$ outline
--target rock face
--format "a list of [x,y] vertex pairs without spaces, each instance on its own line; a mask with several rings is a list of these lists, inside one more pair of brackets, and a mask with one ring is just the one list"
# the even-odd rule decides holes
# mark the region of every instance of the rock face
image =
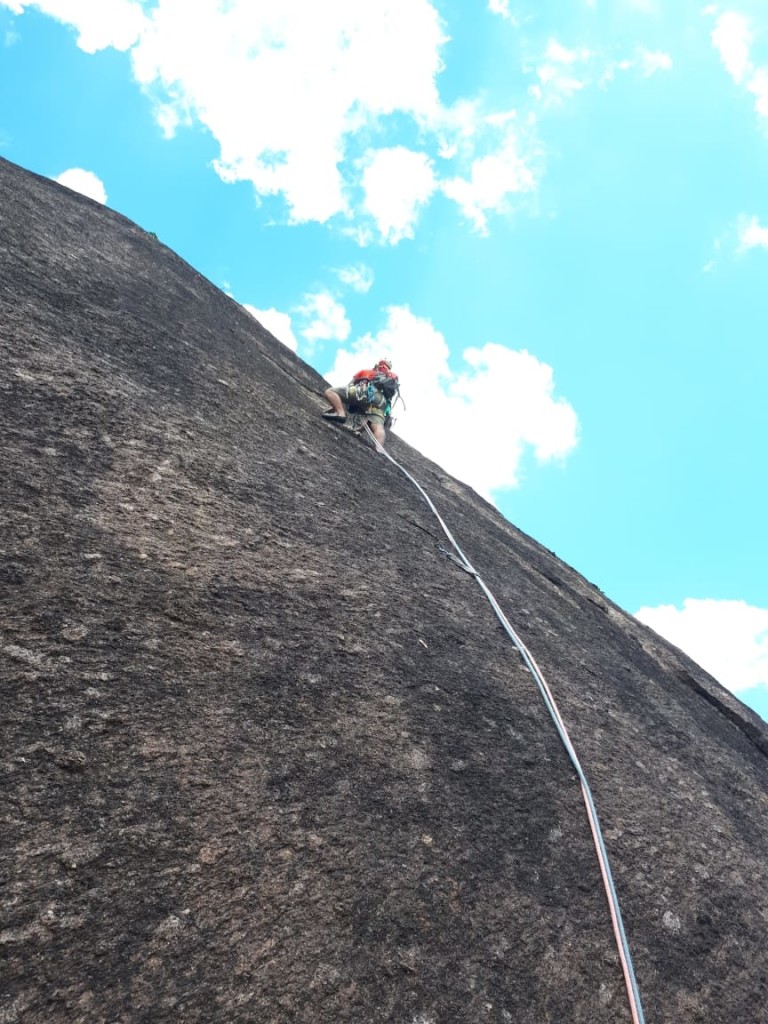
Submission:
[[[347,432],[320,421],[322,380],[240,308],[140,227],[76,194],[0,160],[0,527],[0,671],[3,691],[0,1021],[27,1024],[154,1022],[414,1024],[613,1024],[631,1019],[579,785],[533,683],[472,578],[439,552],[443,537],[427,506],[399,471]],[[588,582],[405,444],[392,437],[390,450],[421,481],[540,664],[553,689],[596,797],[649,1024],[761,1024],[768,1004],[768,729],[694,663],[616,607]]]

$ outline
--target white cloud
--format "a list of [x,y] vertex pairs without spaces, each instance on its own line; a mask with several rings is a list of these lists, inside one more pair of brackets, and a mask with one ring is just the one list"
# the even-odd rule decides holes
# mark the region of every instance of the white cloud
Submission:
[[757,686],[768,686],[768,610],[749,605],[743,601],[704,599],[684,599],[682,610],[672,605],[641,608],[635,616],[688,654],[726,687],[736,693]]
[[369,151],[365,158],[362,185],[365,195],[363,207],[375,220],[379,233],[384,241],[395,244],[404,238],[412,238],[419,208],[427,202],[435,190],[435,179],[430,159],[424,154],[400,146]]
[[445,195],[454,200],[477,231],[487,233],[487,214],[492,211],[498,213],[508,211],[511,196],[534,191],[538,183],[537,177],[526,158],[521,155],[520,138],[516,125],[511,123],[505,130],[505,141],[498,150],[472,161],[468,177],[455,177],[442,182],[441,189]]
[[[169,140],[183,126],[199,124],[209,131],[220,149],[212,165],[225,182],[250,181],[259,197],[277,197],[284,202],[290,223],[341,221],[335,226],[364,245],[375,239],[375,227],[391,244],[414,233],[420,211],[447,178],[446,190],[476,222],[494,212],[493,194],[504,213],[509,193],[520,186],[489,187],[488,181],[514,172],[519,180],[529,155],[519,147],[512,158],[508,132],[492,119],[508,114],[487,110],[479,99],[462,97],[445,107],[438,93],[446,31],[434,0],[378,0],[374,5],[352,0],[329,0],[321,5],[295,0],[257,4],[249,0],[152,0],[36,0],[0,0],[18,12],[34,6],[77,30],[79,45],[90,52],[110,46],[130,50],[134,78],[149,98],[159,128]],[[509,18],[509,4],[496,2],[492,9]],[[385,189],[382,179],[390,171],[397,186]],[[398,144],[404,129],[408,134],[410,149]]]
[[93,172],[79,168],[71,168],[63,172],[53,180],[100,203],[104,204],[107,200],[107,194],[103,182]]
[[671,70],[673,63],[671,56],[667,53],[662,51],[650,51],[640,47],[638,58],[638,62],[644,76],[648,77],[659,71],[666,71]]
[[756,216],[749,217],[742,215],[738,220],[737,224],[738,240],[738,246],[740,251],[746,251],[753,248],[768,248],[768,227],[761,226]]
[[552,369],[528,353],[492,343],[463,351],[463,368],[456,372],[449,363],[449,350],[444,337],[428,320],[415,315],[406,307],[389,307],[386,324],[376,335],[366,334],[347,349],[339,351],[328,375],[335,384],[345,382],[359,369],[373,364],[384,355],[392,358],[400,380],[406,407],[396,406],[397,434],[485,495],[518,485],[524,452],[530,450],[539,462],[562,458],[577,444],[578,421],[573,408],[563,399],[555,397]]
[[706,273],[713,271],[720,263],[722,259],[731,259],[735,256],[743,255],[753,249],[768,249],[768,226],[763,226],[756,215],[741,214],[713,241],[712,254],[701,270]]
[[534,70],[539,82],[529,87],[529,95],[546,106],[557,106],[590,83],[591,77],[591,64],[596,54],[587,48],[570,49],[554,38],[549,38],[542,61]]
[[629,57],[607,59],[604,50],[584,47],[569,48],[555,38],[549,38],[541,62],[533,69],[538,81],[529,87],[529,94],[545,107],[559,106],[566,100],[596,82],[603,86],[615,80],[617,72],[638,71],[645,77],[649,77],[657,72],[670,70],[673,65],[672,57],[664,51],[653,51],[637,46],[633,56]]
[[[768,67],[757,66],[753,63],[752,56],[753,31],[749,20],[745,15],[730,11],[719,15],[711,35],[713,45],[718,52],[725,68],[736,84],[743,86],[754,98],[755,109],[759,117],[768,119]],[[715,7],[707,7],[703,13],[711,15],[716,13]]]
[[287,347],[293,351],[297,351],[298,345],[297,340],[293,332],[291,318],[289,314],[281,312],[274,308],[263,310],[257,308],[249,304],[243,304],[244,308],[253,316],[272,334]]
[[226,181],[250,180],[261,195],[284,195],[293,221],[324,220],[349,208],[341,167],[357,133],[371,133],[381,118],[396,112],[427,124],[439,108],[435,78],[441,67],[440,51],[444,38],[438,12],[427,0],[387,0],[371,5],[352,0],[330,0],[322,4],[309,4],[304,0],[284,0],[279,4],[255,4],[250,0],[230,0],[225,7],[215,0],[197,0],[193,14],[182,0],[162,0],[148,15],[146,28],[132,54],[137,79],[161,98],[165,125],[169,124],[168,106],[182,123],[191,115],[208,128],[221,147],[216,169]]
[[547,48],[545,52],[545,59],[550,62],[557,64],[571,65],[580,62],[588,61],[592,54],[591,50],[584,48],[576,50],[568,48],[553,38],[548,41]]
[[356,292],[362,294],[367,293],[373,285],[374,277],[372,269],[368,266],[362,263],[341,268],[335,271],[341,283],[351,288]]
[[[482,114],[479,100],[458,99],[454,104],[441,110],[436,128],[438,156],[441,160],[452,160],[459,156],[470,160],[475,154],[478,136],[482,136],[484,127],[491,125],[499,115]],[[491,142],[496,143],[499,139],[492,139]]]
[[345,341],[349,336],[351,327],[350,322],[347,318],[344,306],[340,303],[326,290],[321,292],[306,294],[303,303],[295,310],[308,323],[299,331],[308,341],[329,340]]
[[497,14],[506,20],[510,22],[513,28],[519,28],[523,21],[531,20],[531,17],[521,19],[521,17],[513,13],[510,9],[510,0],[488,0],[487,6],[489,11],[494,14]]
[[727,12],[720,15],[711,34],[713,44],[719,53],[723,64],[735,82],[739,84],[743,82],[750,68],[750,49],[752,35],[748,19],[742,14],[735,12]]
[[26,9],[35,8],[46,14],[75,28],[78,34],[77,45],[86,53],[94,53],[109,46],[124,52],[137,41],[145,19],[141,3],[133,0],[78,0],[1,0],[14,14],[22,14]]
[[671,70],[673,63],[671,55],[663,51],[651,51],[639,46],[632,58],[610,61],[605,68],[600,79],[601,87],[615,80],[616,72],[625,72],[638,69],[644,78],[650,77],[658,72]]
[[759,116],[764,118],[768,118],[768,68],[761,67],[754,70],[747,85],[747,89],[755,98],[755,109]]
[[552,37],[548,42],[542,62],[534,69],[538,82],[529,88],[530,95],[544,106],[559,106],[567,99],[597,81],[602,87],[615,80],[617,72],[638,71],[646,78],[658,72],[671,70],[673,63],[671,55],[663,51],[652,51],[642,47],[637,47],[632,57],[606,60],[604,52],[583,47],[569,48]]

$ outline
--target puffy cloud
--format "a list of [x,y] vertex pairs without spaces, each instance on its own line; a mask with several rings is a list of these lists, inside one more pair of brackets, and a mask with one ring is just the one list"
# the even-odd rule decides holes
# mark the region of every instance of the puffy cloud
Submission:
[[725,228],[720,236],[714,240],[710,259],[703,266],[703,272],[709,273],[719,265],[722,259],[731,259],[735,256],[742,255],[753,249],[768,249],[768,226],[763,226],[756,215],[741,214]]
[[373,285],[374,277],[372,269],[364,264],[357,264],[346,267],[340,268],[335,272],[341,282],[356,292],[362,294],[367,293]]
[[244,308],[262,324],[266,329],[291,350],[297,351],[298,345],[297,340],[293,332],[291,318],[289,314],[281,312],[274,308],[263,310],[257,308],[249,304],[243,304]]
[[754,248],[768,248],[768,227],[761,226],[756,216],[748,217],[743,215],[739,219],[737,224],[738,238],[738,246],[741,251],[745,251]]
[[340,303],[326,290],[321,292],[306,294],[303,303],[295,310],[308,323],[300,332],[308,341],[329,340],[345,341],[349,336],[351,327],[344,306]]
[[[746,16],[740,13],[729,11],[718,16],[711,36],[714,47],[718,52],[725,68],[736,84],[743,86],[754,98],[756,113],[762,118],[768,119],[768,67],[757,66],[753,63],[751,53],[753,38],[753,33],[750,21]],[[715,7],[706,7],[703,13],[711,15],[717,13]]]
[[71,168],[63,172],[53,180],[102,204],[107,202],[107,194],[103,182],[93,172],[79,168]]
[[720,15],[711,34],[713,44],[719,53],[723,64],[728,72],[737,84],[743,82],[750,68],[750,49],[752,35],[748,19],[742,14],[735,12],[727,12]]
[[324,220],[349,208],[341,166],[357,133],[374,131],[379,119],[397,112],[428,123],[439,106],[435,78],[441,66],[440,51],[444,38],[438,11],[426,0],[386,0],[371,6],[354,0],[331,0],[323,4],[307,4],[305,0],[284,0],[279,4],[255,4],[250,0],[230,0],[224,7],[215,0],[197,0],[193,14],[183,0],[159,0],[132,55],[136,78],[161,99],[160,110],[166,127],[195,118],[208,128],[222,149],[215,168],[226,181],[250,180],[261,195],[284,195],[293,221]]
[[392,358],[395,372],[399,374],[406,407],[396,406],[397,434],[485,495],[518,485],[523,457],[528,450],[541,462],[565,457],[577,444],[578,421],[574,410],[564,399],[556,397],[552,369],[529,353],[490,343],[463,351],[463,368],[452,369],[446,339],[428,320],[415,315],[406,307],[389,307],[385,326],[378,333],[363,336],[347,349],[339,350],[328,376],[335,382],[344,382],[360,369],[385,356]]
[[634,616],[688,654],[726,687],[736,693],[757,686],[768,686],[768,609],[759,608],[737,600],[685,599],[681,608],[671,605],[641,608]]
[[454,200],[478,232],[487,233],[488,212],[503,212],[508,210],[511,196],[534,191],[538,185],[537,177],[528,160],[521,155],[518,132],[514,124],[507,127],[503,145],[496,151],[472,161],[468,177],[455,177],[442,182],[441,189],[445,195]]
[[365,157],[362,184],[365,195],[363,207],[374,219],[383,240],[394,244],[407,237],[412,239],[419,208],[427,202],[436,188],[431,162],[425,154],[416,152],[401,146],[370,151]]
[[121,51],[129,49],[137,40],[145,21],[141,3],[134,0],[99,0],[98,4],[90,0],[16,0],[12,2],[4,1],[14,14],[22,14],[26,9],[35,8],[45,14],[74,27],[78,34],[77,45],[86,53],[94,53],[108,46]]
[[[518,146],[513,153],[508,134],[476,100],[461,98],[448,107],[441,102],[437,85],[446,35],[435,0],[379,0],[375,5],[345,0],[314,4],[299,0],[255,4],[250,0],[152,0],[35,0],[0,0],[20,13],[32,5],[76,29],[79,45],[90,52],[109,46],[130,50],[133,75],[151,102],[157,124],[169,140],[182,126],[198,124],[208,130],[220,149],[212,167],[227,182],[249,181],[259,197],[276,197],[285,202],[290,223],[339,221],[336,226],[364,245],[379,237],[393,244],[414,234],[419,212],[441,186],[475,222],[485,222],[491,212],[506,212],[510,190],[535,187],[532,176],[523,173],[529,156]],[[402,130],[408,131],[410,149],[398,144]],[[507,3],[492,5],[499,14],[509,15]],[[384,188],[387,173],[398,187]]]

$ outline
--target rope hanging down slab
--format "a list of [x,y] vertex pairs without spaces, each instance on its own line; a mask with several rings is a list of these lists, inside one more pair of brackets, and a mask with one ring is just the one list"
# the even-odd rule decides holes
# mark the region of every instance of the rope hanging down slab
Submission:
[[646,1024],[630,951],[595,803],[587,780],[548,684],[530,652],[509,622],[494,596],[461,549],[426,492],[410,473],[391,456],[378,442],[366,423],[365,428],[377,451],[385,456],[417,489],[433,513],[456,553],[444,552],[457,564],[475,578],[507,634],[514,644],[535,681],[560,738],[579,779],[609,907],[614,932],[627,991],[630,1009],[634,1024]]

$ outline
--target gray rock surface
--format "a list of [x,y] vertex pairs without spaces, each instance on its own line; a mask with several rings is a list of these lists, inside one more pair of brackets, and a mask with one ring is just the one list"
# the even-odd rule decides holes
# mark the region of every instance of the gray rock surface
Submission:
[[[439,526],[407,480],[349,432],[320,421],[322,380],[239,307],[143,229],[81,196],[0,160],[0,680],[3,698],[1,834],[0,1021],[27,1024],[170,1022],[345,1024],[614,1024],[631,1019],[580,789],[537,691],[473,579],[438,552]],[[768,1018],[768,729],[693,662],[619,609],[582,577],[505,520],[473,492],[393,436],[390,449],[423,484],[540,664],[558,701],[597,800],[649,1024],[760,1024]]]

